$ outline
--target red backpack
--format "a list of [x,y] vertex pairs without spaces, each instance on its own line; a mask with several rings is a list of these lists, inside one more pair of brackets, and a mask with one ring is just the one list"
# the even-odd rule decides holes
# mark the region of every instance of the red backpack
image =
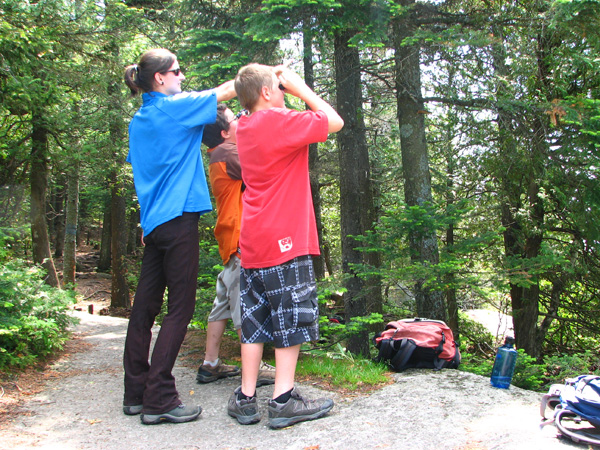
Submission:
[[445,368],[458,368],[461,360],[460,354],[451,329],[442,321],[418,318],[389,322],[386,326],[384,331],[376,335],[373,340],[374,344],[380,351],[376,361],[386,361],[395,371],[399,372],[408,368],[432,368],[438,370]]

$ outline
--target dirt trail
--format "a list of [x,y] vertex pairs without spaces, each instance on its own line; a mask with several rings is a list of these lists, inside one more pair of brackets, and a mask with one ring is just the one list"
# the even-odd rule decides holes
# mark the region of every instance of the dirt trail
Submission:
[[207,449],[260,450],[264,449],[317,450],[379,449],[426,450],[548,450],[584,447],[558,439],[553,425],[539,430],[539,412],[540,394],[511,387],[509,391],[492,388],[486,378],[455,370],[411,370],[395,376],[396,382],[368,395],[349,397],[324,392],[307,383],[300,384],[300,390],[310,397],[332,395],[337,405],[327,417],[281,430],[268,429],[264,415],[272,387],[262,387],[257,391],[264,419],[257,425],[241,426],[226,414],[226,402],[240,378],[222,380],[206,385],[195,384],[195,370],[178,363],[174,371],[183,402],[201,404],[203,412],[197,422],[143,426],[138,418],[122,415],[122,352],[127,319],[74,312],[82,321],[76,328],[74,338],[80,349],[55,362],[49,369],[60,375],[47,381],[43,390],[32,396],[19,407],[9,424],[0,430],[0,448],[13,449],[142,449]]

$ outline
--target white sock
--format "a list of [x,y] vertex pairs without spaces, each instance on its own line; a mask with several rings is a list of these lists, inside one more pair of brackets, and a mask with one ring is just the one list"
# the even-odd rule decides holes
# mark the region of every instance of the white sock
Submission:
[[204,360],[203,365],[207,365],[214,368],[215,367],[217,366],[220,360],[219,358],[215,359],[217,360],[211,361]]

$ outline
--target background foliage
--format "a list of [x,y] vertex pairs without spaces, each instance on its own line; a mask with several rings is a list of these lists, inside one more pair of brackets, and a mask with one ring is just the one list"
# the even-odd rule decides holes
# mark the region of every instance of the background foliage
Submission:
[[[599,370],[600,293],[600,120],[599,1],[591,0],[462,1],[377,1],[245,0],[205,1],[177,0],[42,0],[34,2],[0,0],[0,230],[15,238],[4,243],[11,252],[3,255],[2,339],[15,338],[14,326],[24,331],[24,343],[3,341],[1,355],[15,365],[26,351],[42,353],[60,341],[65,318],[57,312],[71,301],[69,292],[48,290],[37,281],[52,277],[52,259],[62,257],[66,229],[76,229],[77,244],[95,247],[100,253],[99,271],[111,271],[114,279],[127,285],[113,288],[114,305],[125,307],[135,289],[141,232],[130,167],[126,163],[128,122],[141,102],[127,96],[121,72],[150,47],[166,47],[176,52],[186,77],[186,90],[208,89],[232,78],[241,66],[251,61],[273,64],[286,60],[343,114],[351,135],[319,145],[311,155],[311,168],[318,205],[325,268],[320,286],[324,345],[355,349],[354,334],[364,343],[386,320],[415,316],[432,297],[444,308],[424,309],[449,321],[464,350],[466,368],[487,369],[500,338],[467,321],[460,311],[487,307],[511,315],[522,362],[529,369],[518,372],[525,386],[534,387],[572,371]],[[193,325],[203,328],[213,295],[213,283],[220,268],[212,231],[215,215],[203,217],[198,303]],[[66,188],[78,185],[77,223],[66,223]],[[125,245],[128,264],[116,267],[126,256],[111,257],[111,239]],[[356,173],[369,182],[354,191],[347,186]],[[365,222],[364,233],[348,233],[346,223]],[[349,163],[340,158],[340,151],[364,151]],[[32,320],[47,320],[50,339],[35,334],[46,326]],[[361,250],[349,261],[348,241]],[[49,238],[46,244],[38,227],[40,217]],[[31,268],[31,261],[44,266],[43,273]],[[234,99],[229,105],[236,113],[240,107]],[[349,204],[358,208],[349,212],[340,206]],[[330,322],[337,315],[344,323]]]

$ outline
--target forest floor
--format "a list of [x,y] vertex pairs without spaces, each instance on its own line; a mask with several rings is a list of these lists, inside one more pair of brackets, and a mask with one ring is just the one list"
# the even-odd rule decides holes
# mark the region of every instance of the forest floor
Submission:
[[[457,370],[409,370],[400,374],[390,374],[390,383],[375,390],[348,392],[336,390],[319,380],[298,380],[299,389],[310,398],[325,396],[333,398],[337,405],[325,418],[280,430],[271,430],[266,425],[266,404],[273,386],[259,387],[258,394],[263,420],[255,426],[241,426],[225,412],[227,399],[239,384],[239,378],[231,378],[204,385],[195,384],[195,374],[204,352],[204,332],[189,332],[174,370],[179,392],[184,402],[202,405],[203,413],[196,422],[143,427],[138,418],[122,415],[122,350],[128,322],[123,311],[110,311],[110,277],[85,270],[84,260],[93,266],[93,255],[80,255],[83,269],[78,275],[79,302],[72,312],[80,320],[63,352],[33,368],[0,378],[0,449],[122,449],[226,449],[247,450],[276,449],[307,450],[400,448],[404,450],[550,450],[583,447],[558,438],[555,426],[539,427],[541,394],[512,387],[508,390],[492,388],[486,378]],[[239,360],[239,343],[226,336],[221,352],[225,359]]]

